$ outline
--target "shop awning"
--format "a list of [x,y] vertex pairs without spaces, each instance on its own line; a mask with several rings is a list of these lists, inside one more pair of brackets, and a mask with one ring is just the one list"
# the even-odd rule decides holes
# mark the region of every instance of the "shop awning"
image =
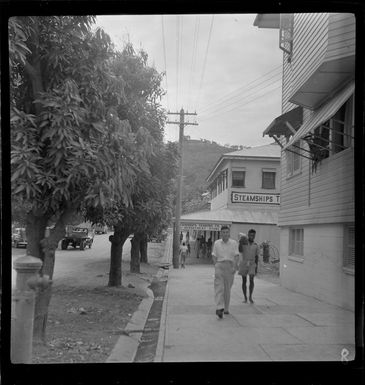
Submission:
[[181,226],[185,224],[188,225],[196,224],[199,229],[204,230],[204,225],[207,225],[207,230],[214,230],[209,225],[216,225],[220,226],[225,225],[230,225],[233,223],[268,224],[278,224],[278,212],[271,210],[253,210],[237,208],[237,209],[222,208],[218,210],[203,211],[186,214],[181,216],[180,222]]
[[355,85],[354,81],[352,81],[321,107],[314,111],[310,119],[307,120],[293,136],[282,148],[286,149],[294,143],[319,126],[331,118],[350,97],[354,93]]
[[275,136],[279,137],[282,135],[288,137],[295,134],[301,125],[303,121],[303,108],[299,106],[290,111],[283,114],[274,119],[272,122],[266,129],[263,133],[263,136],[268,135],[271,137]]

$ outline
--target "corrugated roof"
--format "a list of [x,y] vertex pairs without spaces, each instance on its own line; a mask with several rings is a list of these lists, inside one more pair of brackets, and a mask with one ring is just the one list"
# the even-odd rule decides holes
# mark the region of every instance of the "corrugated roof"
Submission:
[[208,222],[222,224],[241,223],[274,224],[278,224],[278,211],[268,210],[262,210],[236,209],[223,208],[218,210],[202,211],[186,214],[181,216],[181,222],[191,222],[204,223]]
[[272,143],[270,144],[261,146],[257,146],[249,148],[244,148],[241,150],[236,151],[223,154],[223,156],[232,157],[263,157],[276,158],[280,159],[281,155],[281,150],[280,146],[276,143]]

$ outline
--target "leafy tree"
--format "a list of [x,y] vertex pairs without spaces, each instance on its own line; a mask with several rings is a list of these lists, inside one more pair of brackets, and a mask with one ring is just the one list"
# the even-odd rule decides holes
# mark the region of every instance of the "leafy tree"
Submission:
[[128,218],[131,222],[131,227],[133,230],[134,236],[132,240],[131,257],[131,272],[140,272],[140,262],[148,262],[147,257],[147,241],[148,235],[157,234],[167,227],[171,221],[172,213],[172,201],[174,186],[174,179],[177,169],[178,150],[176,144],[171,143],[161,148],[159,155],[151,160],[151,177],[146,186],[142,189],[140,194],[135,197],[136,201],[133,211]]
[[[11,124],[11,138],[12,194],[23,205],[28,205],[26,230],[28,241],[27,254],[40,258],[43,262],[41,274],[53,278],[55,251],[64,234],[65,226],[76,212],[86,207],[105,207],[121,200],[127,207],[131,202],[131,196],[137,173],[145,167],[145,154],[150,151],[149,137],[142,138],[144,131],[133,133],[129,121],[121,117],[118,111],[121,107],[129,109],[127,95],[130,86],[126,80],[112,69],[116,55],[109,37],[100,29],[92,33],[91,27],[95,17],[53,17],[15,17],[10,19],[9,28]],[[51,293],[51,286],[37,294],[34,334],[35,338],[45,338],[45,330]],[[55,223],[49,237],[45,238],[45,229],[49,222]]]
[[[127,205],[122,200],[113,206],[105,210],[89,208],[87,217],[94,222],[102,222],[114,226],[114,234],[109,237],[111,244],[111,261],[108,286],[121,286],[121,264],[123,245],[130,234],[134,233],[132,244],[132,271],[139,271],[139,258],[140,240],[146,241],[146,234],[151,231],[162,222],[169,211],[169,202],[164,198],[169,190],[169,174],[174,171],[174,156],[175,146],[170,144],[166,148],[163,144],[163,129],[166,117],[159,103],[160,98],[163,93],[161,87],[162,75],[147,65],[148,55],[143,51],[135,52],[131,44],[127,44],[121,53],[114,58],[112,67],[115,74],[123,77],[127,85],[125,89],[126,97],[129,101],[128,105],[119,104],[117,112],[121,119],[130,121],[131,129],[136,135],[136,142],[146,140],[145,148],[150,148],[139,153],[145,160],[141,171],[136,177],[132,192],[131,205]],[[164,178],[160,175],[164,167],[168,168]],[[138,266],[133,263],[138,259]]]

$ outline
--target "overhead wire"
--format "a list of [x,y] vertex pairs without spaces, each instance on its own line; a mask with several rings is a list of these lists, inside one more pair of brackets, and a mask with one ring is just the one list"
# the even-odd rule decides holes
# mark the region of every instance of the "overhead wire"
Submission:
[[[240,108],[246,99],[250,99],[252,97],[256,96],[261,91],[271,86],[276,85],[274,84],[278,82],[276,81],[275,81],[268,84],[261,88],[256,90],[250,94],[247,95],[240,100],[239,103],[235,103],[231,105],[227,106],[224,107],[220,109],[216,109],[213,113],[214,114],[218,112],[220,113],[224,113],[228,111],[232,111]],[[203,113],[199,115],[201,116],[205,116],[211,114],[209,113]],[[228,110],[226,109],[229,108]]]
[[[226,96],[222,97],[214,102],[208,106],[200,110],[200,113],[203,113],[211,109],[215,109],[220,106],[225,104],[237,98],[239,98],[246,92],[259,86],[277,77],[276,81],[281,80],[281,73],[276,73],[268,78],[264,80],[265,77],[271,73],[278,70],[277,68],[261,76],[250,82],[241,86],[237,89],[226,94]],[[240,91],[244,89],[244,93],[239,93],[237,95],[227,96],[231,94],[235,94]],[[259,81],[259,83],[256,82]]]
[[168,110],[170,109],[169,106],[168,87],[167,71],[166,52],[165,36],[164,21],[163,15],[161,15],[162,32],[163,44],[164,58],[165,76],[166,92],[167,104]]
[[196,109],[198,109],[200,101],[200,96],[203,83],[205,74],[207,60],[210,43],[212,32],[214,20],[214,16],[216,15],[212,15],[211,20],[210,27],[207,44],[205,54],[202,71],[198,93],[196,104]]
[[179,43],[180,23],[180,17],[181,16],[177,15],[176,32],[176,109],[178,109],[178,105],[179,83],[179,61],[180,63],[179,56],[180,52]]
[[[233,111],[240,112],[244,112],[244,109],[242,108],[233,108],[233,109],[225,111],[217,111],[217,113],[209,115],[200,117],[200,120],[203,121],[209,120],[218,116],[220,116]],[[247,101],[241,106],[244,107],[256,100],[265,96],[281,88],[281,85],[280,85],[276,87]]]
[[239,99],[235,101],[225,105],[224,104],[211,109],[207,109],[202,112],[200,112],[200,116],[202,116],[219,111],[223,111],[228,108],[233,107],[238,107],[241,105],[242,101],[249,97],[253,96],[262,90],[275,84],[278,82],[281,82],[281,78],[277,78],[279,79],[273,79],[272,81],[258,87],[253,87],[250,92],[242,94]]
[[188,90],[188,107],[192,107],[191,101],[192,97],[191,93],[191,87],[193,80],[195,77],[196,59],[197,55],[197,51],[198,43],[197,45],[199,33],[200,17],[198,14],[195,18],[195,26],[194,31],[193,46],[191,63],[190,68],[190,72]]
[[[183,76],[184,72],[183,59],[183,31],[184,17],[182,16],[180,16],[180,23],[179,40],[180,54],[179,52],[180,65],[179,63],[180,73],[179,83],[180,85],[179,96],[182,95],[184,95],[182,91],[184,85]],[[179,100],[181,104],[181,97],[179,97]]]

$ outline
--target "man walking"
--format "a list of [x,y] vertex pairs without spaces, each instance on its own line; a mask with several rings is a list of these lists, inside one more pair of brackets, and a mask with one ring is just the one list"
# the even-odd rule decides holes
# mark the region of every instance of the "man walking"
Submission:
[[239,248],[240,254],[239,270],[238,274],[242,276],[242,289],[244,296],[244,302],[247,303],[247,275],[249,275],[249,299],[250,303],[254,303],[252,297],[254,286],[254,277],[257,272],[258,259],[259,253],[259,247],[255,241],[254,243],[256,232],[253,228],[248,233],[248,241],[245,236],[241,237]]
[[222,226],[221,231],[222,239],[215,241],[212,252],[213,260],[215,267],[215,272],[214,287],[215,291],[216,313],[219,318],[223,318],[223,314],[229,314],[229,308],[231,288],[232,287],[237,266],[237,260],[239,255],[238,244],[235,240],[230,239],[230,230],[228,226]]

